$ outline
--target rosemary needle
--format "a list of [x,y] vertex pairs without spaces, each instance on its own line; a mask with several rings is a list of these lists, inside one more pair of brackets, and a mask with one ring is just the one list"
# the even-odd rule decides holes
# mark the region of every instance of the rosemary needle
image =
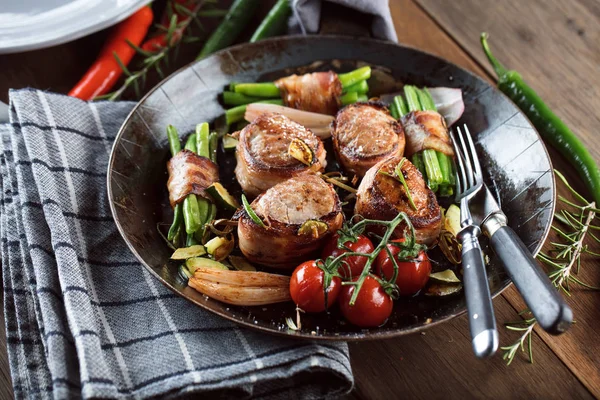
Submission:
[[[595,202],[588,202],[585,198],[575,191],[561,172],[554,170],[556,175],[573,195],[576,200],[570,201],[559,195],[559,201],[563,206],[561,210],[557,210],[554,216],[555,221],[551,228],[562,242],[550,242],[551,248],[546,252],[540,252],[536,258],[550,268],[548,275],[555,287],[570,296],[570,283],[592,290],[600,290],[600,288],[591,285],[583,281],[577,276],[581,265],[581,255],[585,253],[597,258],[600,254],[587,250],[587,242],[591,240],[600,243],[599,238],[590,233],[597,226],[592,223],[598,219],[598,209]],[[526,345],[529,361],[533,363],[532,334],[537,323],[534,317],[525,318],[521,321],[504,324],[508,330],[523,332],[511,345],[500,347],[504,352],[503,358],[509,366],[514,359],[519,349],[524,352]],[[528,313],[525,309],[520,315]]]

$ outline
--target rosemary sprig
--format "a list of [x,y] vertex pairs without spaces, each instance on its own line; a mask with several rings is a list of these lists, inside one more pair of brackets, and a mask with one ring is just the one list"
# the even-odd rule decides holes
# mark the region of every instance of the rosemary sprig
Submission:
[[[589,202],[574,189],[560,172],[555,170],[556,175],[576,199],[576,202],[570,201],[562,196],[557,197],[563,206],[561,210],[556,212],[552,229],[563,242],[551,242],[551,248],[547,253],[540,252],[536,258],[550,268],[548,275],[555,287],[570,296],[570,283],[575,284],[591,290],[600,290],[600,288],[591,285],[583,281],[577,276],[581,266],[581,254],[588,254],[595,257],[600,257],[600,254],[590,251],[586,243],[590,240],[600,243],[600,239],[590,231],[595,230],[600,230],[600,226],[593,224],[598,218],[600,210],[596,208],[595,202]],[[529,362],[533,362],[532,338],[533,330],[537,323],[535,318],[531,316],[520,321],[504,324],[508,330],[524,332],[512,345],[501,347],[504,352],[503,358],[509,366],[516,355],[519,348],[525,352],[525,341],[527,341],[528,354]],[[530,313],[527,309],[519,314]]]
[[519,348],[524,352],[525,350],[525,344],[527,341],[527,346],[529,362],[533,364],[533,352],[532,343],[533,329],[537,323],[534,317],[533,317],[519,321],[505,324],[505,327],[509,330],[522,332],[521,336],[512,344],[508,346],[500,347],[504,351],[503,358],[509,366],[514,359]]
[[417,208],[414,202],[411,194],[409,190],[408,185],[401,169],[403,165],[406,160],[407,159],[403,157],[400,161],[395,167],[394,174],[390,174],[384,171],[379,171],[380,174],[393,178],[400,182],[403,186],[407,196],[410,206],[416,212]]
[[[155,52],[146,51],[128,41],[128,45],[134,49],[138,55],[142,56],[138,69],[133,71],[127,68],[116,54],[114,56],[126,77],[122,85],[114,91],[95,98],[94,100],[118,100],[129,88],[133,88],[136,97],[140,98],[146,83],[147,74],[151,71],[156,71],[160,78],[164,79],[163,67],[169,68],[170,59],[176,59],[178,54],[180,44],[197,42],[203,40],[201,37],[194,37],[191,33],[192,21],[202,30],[202,25],[198,17],[219,17],[223,15],[224,10],[214,8],[213,1],[198,1],[194,8],[189,9],[173,0],[169,0],[167,4],[167,11],[169,18],[169,26],[157,25],[156,29],[160,32],[165,32],[165,38],[166,45]],[[179,21],[175,11],[180,15],[186,16]],[[210,9],[204,11],[203,7],[208,4]]]
[[557,176],[569,190],[582,204],[577,204],[567,200],[563,196],[559,196],[559,200],[567,206],[554,216],[560,224],[554,224],[552,228],[565,243],[551,242],[552,247],[548,253],[539,252],[538,259],[553,269],[548,275],[555,286],[570,296],[569,284],[574,283],[589,289],[600,290],[600,289],[584,282],[576,276],[581,265],[581,254],[587,251],[586,239],[590,237],[597,242],[600,242],[597,237],[592,234],[590,230],[600,228],[592,224],[597,216],[597,210],[594,202],[588,202],[570,186],[565,177],[560,172],[555,171]]

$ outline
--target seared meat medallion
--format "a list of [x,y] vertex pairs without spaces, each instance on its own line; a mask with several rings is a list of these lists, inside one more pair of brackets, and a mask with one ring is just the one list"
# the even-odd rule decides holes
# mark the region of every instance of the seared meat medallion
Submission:
[[[239,142],[236,149],[236,156],[237,164],[235,170],[236,177],[244,192],[248,195],[254,197],[277,184],[291,177],[323,171],[326,165],[326,152],[320,139],[308,129],[284,116],[276,113],[265,113],[260,116],[242,130],[239,135]],[[295,139],[299,139],[312,151],[312,164],[308,165],[291,156],[288,151],[290,144]]]
[[238,227],[239,246],[244,255],[252,262],[271,267],[293,269],[301,262],[309,258],[317,252],[327,238],[341,227],[344,219],[341,209],[340,201],[333,187],[315,174],[306,174],[291,178],[273,187],[257,197],[251,204],[251,208],[263,222],[264,226],[254,222],[244,209],[240,209],[237,214],[239,218]]
[[338,113],[334,122],[332,132],[333,143],[337,159],[348,174],[354,174],[360,177],[364,176],[368,169],[380,161],[389,157],[400,156],[404,154],[405,141],[404,132],[401,124],[392,117],[384,106],[377,103],[370,102],[368,103],[357,103],[347,106]]
[[[391,220],[400,212],[405,212],[410,219],[415,229],[417,242],[429,245],[435,243],[440,233],[442,220],[441,213],[435,194],[429,189],[417,168],[409,161],[405,159],[402,165],[401,170],[416,208],[411,206],[406,192],[402,183],[394,177],[396,167],[402,159],[402,156],[394,156],[378,163],[367,172],[358,188],[355,210],[355,214],[359,214],[368,219]],[[401,225],[394,232],[394,237],[402,237],[405,226]]]

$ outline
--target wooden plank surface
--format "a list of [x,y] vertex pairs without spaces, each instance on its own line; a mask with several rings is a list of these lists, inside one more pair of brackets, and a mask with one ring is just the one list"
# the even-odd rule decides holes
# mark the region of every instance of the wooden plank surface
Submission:
[[[476,360],[472,353],[466,317],[463,316],[419,334],[379,342],[355,343],[350,345],[352,365],[356,381],[356,392],[362,399],[458,399],[481,398],[501,399],[516,398],[530,399],[537,398],[543,399],[558,398],[585,399],[593,397],[547,346],[536,336],[533,343],[536,348],[535,364],[531,365],[518,359],[508,368],[498,355],[490,360]],[[514,310],[500,295],[494,302],[496,315],[499,321],[515,319]],[[507,340],[507,331],[500,329],[500,340]]]
[[[377,343],[351,344],[351,352],[359,396],[370,399],[399,397],[400,392],[404,398],[467,398],[472,397],[485,398],[587,398],[590,394],[579,381],[580,376],[572,372],[553,352],[553,348],[563,346],[572,334],[548,341],[552,348],[536,334],[533,341],[535,364],[526,363],[524,354],[520,354],[510,367],[505,366],[499,354],[485,362],[475,361],[471,353],[466,318],[462,317],[427,332],[425,336],[416,335]],[[400,42],[436,54],[489,79],[492,71],[482,68],[481,60],[474,60],[462,48],[462,43],[446,33],[437,25],[438,20],[433,18],[411,0],[391,0],[390,7]],[[516,289],[512,287],[494,301],[498,323],[517,319],[516,311],[522,308]],[[503,344],[511,343],[517,335],[500,327],[500,339]],[[475,7],[452,5],[463,12],[477,8],[486,9],[491,1],[482,1]],[[458,12],[452,16],[452,23],[459,26],[462,21]],[[442,14],[448,2],[433,2]],[[583,349],[570,349],[576,357]],[[534,21],[532,25],[541,25],[543,21]],[[548,379],[549,376],[561,376],[556,379]],[[560,160],[554,157],[555,164],[559,164]],[[586,310],[590,315],[594,307]]]
[[[600,7],[593,0],[531,1],[455,0],[449,3],[430,0],[390,0],[390,6],[400,42],[436,54],[489,79],[491,71],[484,61],[478,43],[479,30],[487,29],[492,35],[491,42],[497,56],[523,74],[549,103],[578,133],[600,159],[600,137],[593,134],[600,118],[594,114],[600,104],[599,37]],[[571,332],[560,338],[552,338],[539,331],[534,338],[534,365],[526,363],[524,355],[519,355],[510,367],[505,366],[499,355],[488,361],[476,361],[471,352],[466,318],[462,317],[420,334],[379,342],[356,343],[350,346],[357,387],[349,399],[406,398],[590,398],[592,394],[600,398],[599,356],[593,350],[600,330],[597,316],[600,300],[597,294],[577,291],[571,300],[578,322]],[[0,100],[7,101],[7,88],[31,86],[65,93],[94,58],[95,49],[99,48],[107,33],[101,32],[71,43],[44,50],[0,57]],[[522,305],[516,292],[512,287],[494,301],[498,322],[514,320]],[[9,398],[11,394],[5,348],[3,344],[4,332],[0,332],[0,398]],[[562,159],[552,152],[554,165],[567,172],[575,184],[574,174],[566,168]],[[583,276],[590,282],[600,282],[598,268]],[[501,344],[511,342],[514,336],[501,328]]]
[[[579,136],[596,160],[600,160],[600,137],[597,133],[600,117],[600,8],[599,2],[582,0],[566,1],[528,1],[510,0],[499,2],[472,0],[457,0],[450,2],[441,2],[433,0],[417,0],[420,5],[440,26],[490,73],[491,69],[480,47],[479,33],[486,30],[490,35],[490,44],[497,58],[507,66],[520,72],[524,78],[542,97],[547,103]],[[594,292],[581,288],[575,288],[569,300],[577,322],[567,334],[557,338],[537,330],[544,341],[596,397],[600,397],[600,352],[590,349],[600,349],[597,339],[600,334],[600,320],[597,312],[600,308],[600,292]],[[598,287],[600,280],[599,258],[583,257],[580,277],[586,282]],[[571,183],[584,193],[583,187],[564,158],[551,149],[551,155],[555,168],[566,173]],[[523,309],[523,303],[514,288],[503,295],[516,309]],[[599,252],[600,246],[594,243],[589,249]],[[571,198],[563,188],[559,186],[559,193]],[[555,236],[551,234],[550,239],[555,240]]]

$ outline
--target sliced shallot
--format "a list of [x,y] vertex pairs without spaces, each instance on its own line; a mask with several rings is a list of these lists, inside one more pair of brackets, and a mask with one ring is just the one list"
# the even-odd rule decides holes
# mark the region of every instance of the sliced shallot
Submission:
[[464,111],[464,104],[462,96],[462,90],[458,88],[437,87],[435,88],[427,88],[432,97],[439,113],[443,115],[446,120],[447,125],[450,126],[454,124],[462,115]]
[[271,104],[251,103],[246,107],[245,118],[247,121],[252,122],[261,115],[265,113],[278,113],[283,115],[295,122],[311,130],[316,135],[322,139],[328,139],[331,135],[331,124],[334,120],[334,117],[329,115],[299,110],[288,107]]
[[[291,297],[289,291],[289,286],[264,287],[231,285],[197,278],[195,276],[190,278],[188,282],[189,286],[202,293],[214,299],[228,304],[244,306],[255,306],[290,301]],[[237,271],[243,273],[242,271]]]
[[289,286],[290,277],[282,275],[262,272],[248,271],[242,271],[224,270],[212,268],[208,268],[198,267],[194,273],[194,277],[198,279],[221,283],[247,287],[276,287],[280,286],[285,287]]

